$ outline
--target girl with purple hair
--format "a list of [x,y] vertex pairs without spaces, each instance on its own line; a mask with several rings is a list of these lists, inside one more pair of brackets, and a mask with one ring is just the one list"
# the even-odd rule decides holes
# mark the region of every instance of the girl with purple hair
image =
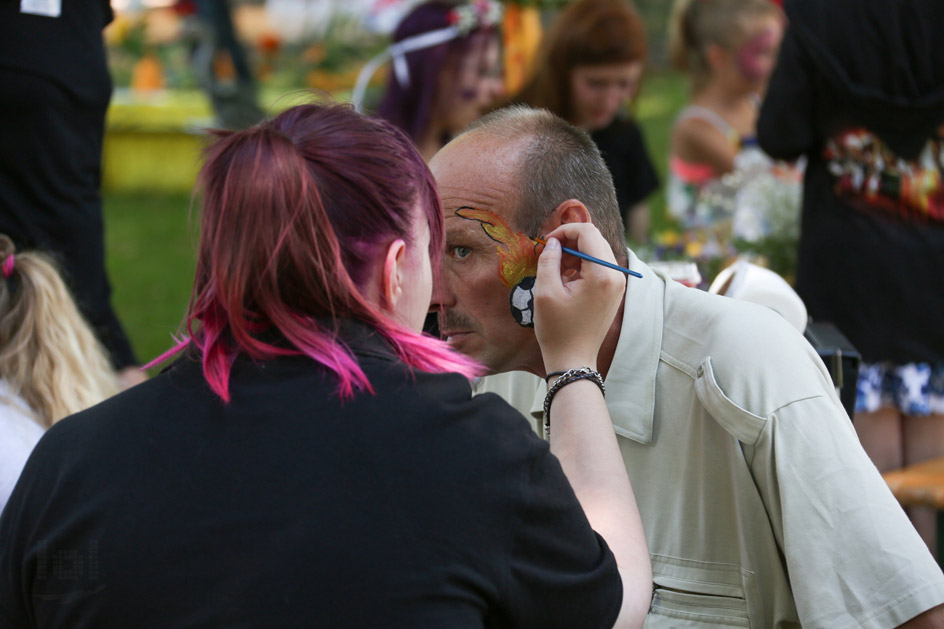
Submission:
[[391,47],[366,64],[357,82],[352,100],[359,111],[363,111],[363,97],[370,76],[386,61],[391,60],[391,76],[375,113],[407,133],[427,161],[454,135],[483,114],[503,92],[500,61],[499,30],[502,6],[493,0],[476,0],[468,4],[435,0],[419,4],[406,15],[395,30]]
[[[156,378],[53,426],[33,451],[0,522],[0,627],[248,626],[417,627],[641,627],[651,596],[651,574],[642,528],[602,394],[602,383],[589,380],[608,317],[613,317],[625,289],[624,277],[592,264],[579,278],[561,278],[559,238],[578,239],[577,233],[551,232],[538,272],[537,315],[546,360],[580,375],[554,387],[555,457],[519,414],[494,395],[472,396],[468,378],[482,370],[439,339],[421,334],[444,244],[444,217],[432,176],[408,137],[385,121],[361,115],[344,105],[302,105],[242,132],[219,131],[201,172],[202,218],[196,277],[183,340],[173,351],[179,358]],[[601,256],[610,248],[589,224],[579,233],[580,249]],[[626,532],[605,542],[590,526],[614,522]],[[564,473],[593,487],[592,495],[576,495]]]

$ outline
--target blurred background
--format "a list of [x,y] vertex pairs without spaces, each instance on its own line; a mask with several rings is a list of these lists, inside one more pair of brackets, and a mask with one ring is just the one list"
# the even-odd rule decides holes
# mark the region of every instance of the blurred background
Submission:
[[[206,56],[195,4],[173,0],[111,0],[116,16],[105,32],[114,90],[107,118],[103,163],[103,188],[108,272],[113,286],[113,302],[140,359],[146,362],[169,348],[186,308],[193,274],[198,204],[190,196],[198,168],[206,128],[220,125],[220,110],[236,116],[275,112],[308,97],[307,90],[326,92],[338,100],[348,100],[362,65],[387,45],[391,28],[416,3],[402,0],[305,0],[231,1],[228,6],[240,50],[235,58],[223,49]],[[669,70],[666,58],[666,31],[671,3],[661,0],[635,0],[646,25],[650,57],[639,94],[631,106],[633,115],[643,128],[649,153],[664,183],[671,123],[688,98],[686,78]],[[546,27],[565,3],[558,0],[517,4],[506,3],[505,19]],[[674,227],[665,215],[662,189],[650,198],[653,240],[672,241]],[[386,80],[386,69],[376,72],[368,89],[368,102]],[[210,64],[217,83],[208,91],[203,74]],[[525,36],[524,47],[536,45],[541,33],[533,30]],[[240,75],[241,63],[250,69],[252,84],[247,88]],[[506,68],[506,81],[517,80]]]

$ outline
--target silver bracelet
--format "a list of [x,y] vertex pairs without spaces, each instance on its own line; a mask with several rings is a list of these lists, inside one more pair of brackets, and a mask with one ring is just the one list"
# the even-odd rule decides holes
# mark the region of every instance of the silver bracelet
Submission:
[[[550,436],[550,410],[552,399],[559,390],[565,386],[576,381],[586,379],[593,381],[600,389],[602,394],[605,395],[605,386],[601,374],[588,366],[584,366],[560,373],[558,378],[548,390],[544,400],[544,435],[547,440]],[[555,373],[553,375],[559,375]]]

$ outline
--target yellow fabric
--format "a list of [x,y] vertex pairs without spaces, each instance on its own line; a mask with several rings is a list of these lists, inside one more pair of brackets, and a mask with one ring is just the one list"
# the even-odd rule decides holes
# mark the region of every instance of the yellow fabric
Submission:
[[503,20],[503,52],[505,89],[507,94],[514,94],[521,88],[529,71],[541,39],[542,31],[539,12],[537,7],[531,6],[526,7],[518,4],[506,3]]

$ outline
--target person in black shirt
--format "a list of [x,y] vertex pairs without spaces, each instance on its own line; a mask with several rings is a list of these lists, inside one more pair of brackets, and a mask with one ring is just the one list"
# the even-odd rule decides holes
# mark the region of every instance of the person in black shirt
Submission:
[[613,316],[626,287],[623,275],[596,265],[562,277],[560,239],[593,255],[613,258],[598,231],[589,225],[554,230],[539,261],[535,327],[549,372],[587,366],[586,377],[563,380],[549,402],[555,419],[550,447],[532,433],[526,420],[494,395],[472,397],[469,379],[483,368],[419,330],[430,305],[435,260],[445,246],[442,209],[431,174],[406,134],[343,105],[302,105],[243,132],[226,132],[209,148],[201,175],[203,213],[194,294],[177,361],[155,378],[51,427],[31,456],[0,520],[0,627],[254,626],[305,627],[641,627],[651,598],[651,571],[639,517],[600,390],[591,372],[602,337],[602,318]]
[[[937,41],[944,26],[944,4],[936,0],[806,0],[785,3],[789,25],[758,121],[760,146],[775,159],[807,157],[796,287],[813,319],[833,322],[862,355],[854,424],[864,447],[881,472],[944,455],[944,289],[944,116],[944,47]],[[936,515],[933,509],[916,507],[909,512],[919,532],[934,552],[936,541]]]
[[82,312],[110,354],[112,362],[125,386],[143,380],[134,352],[110,303],[111,290],[105,271],[104,230],[100,192],[104,118],[112,90],[106,63],[102,32],[113,16],[108,0],[66,0],[61,3],[0,2],[0,115],[6,124],[0,148],[0,231],[11,236],[19,249],[41,249],[57,258]]
[[532,75],[511,102],[547,109],[576,126],[588,131],[600,150],[612,176],[628,237],[640,242],[648,241],[649,213],[646,198],[659,187],[658,175],[648,155],[641,127],[626,113],[625,106],[637,93],[646,57],[646,42],[643,22],[635,10],[626,0],[576,0],[559,14],[547,33],[535,62]]

